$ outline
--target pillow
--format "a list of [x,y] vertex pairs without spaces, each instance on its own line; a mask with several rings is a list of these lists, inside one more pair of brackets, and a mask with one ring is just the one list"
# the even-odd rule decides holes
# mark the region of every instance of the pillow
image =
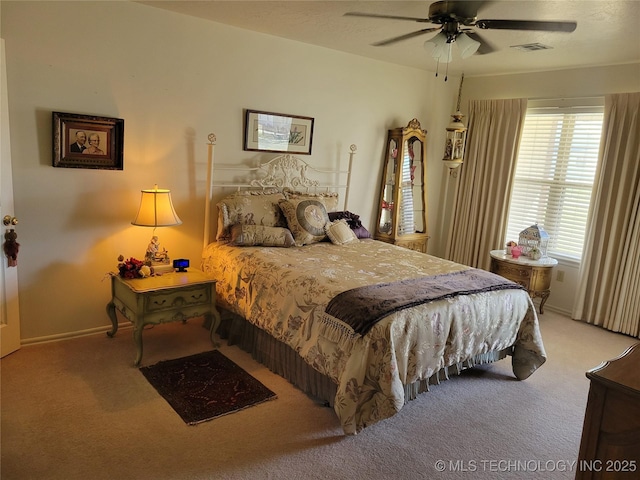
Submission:
[[370,233],[363,225],[352,230],[358,239],[363,239],[372,238],[371,234]]
[[329,212],[328,215],[330,220],[333,221],[340,219],[345,219],[350,227],[359,239],[367,238],[371,238],[371,234],[362,224],[359,216],[348,211],[341,211],[339,212]]
[[288,229],[281,227],[273,227],[254,225],[249,225],[235,224],[230,228],[231,236],[230,244],[238,246],[263,246],[286,247],[290,247],[295,245],[293,237],[291,233]]
[[332,212],[337,209],[339,198],[338,193],[334,192],[314,193],[296,191],[286,188],[282,190],[287,199],[297,199],[295,200],[303,199],[320,200],[325,206],[327,212]]
[[272,227],[285,227],[286,223],[278,206],[278,201],[285,198],[281,192],[275,189],[266,189],[268,190],[241,191],[226,197],[217,204],[219,212],[218,230],[216,240],[227,239],[230,234],[229,229],[234,224],[267,226]]
[[340,219],[333,222],[327,223],[324,228],[327,235],[333,244],[341,245],[357,241],[359,241],[352,229],[350,228],[345,219]]
[[317,199],[292,199],[288,200],[280,200],[279,205],[286,219],[289,229],[292,233],[297,246],[319,242],[326,238],[324,227],[329,221],[328,215],[324,203]]

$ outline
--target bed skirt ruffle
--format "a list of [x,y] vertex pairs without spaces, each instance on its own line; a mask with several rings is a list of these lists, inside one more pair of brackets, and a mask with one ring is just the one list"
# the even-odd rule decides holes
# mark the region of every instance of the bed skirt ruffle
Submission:
[[[338,386],[328,377],[322,374],[309,365],[289,346],[271,336],[263,330],[247,321],[240,316],[221,308],[222,320],[217,332],[222,339],[226,339],[228,345],[236,345],[252,355],[254,359],[285,379],[307,394],[323,402],[328,406],[333,407]],[[494,362],[502,359],[512,354],[513,346],[505,349],[481,354],[440,370],[428,379],[404,385],[404,392],[405,404],[409,401],[414,400],[420,394],[429,390],[429,385],[436,385],[454,375],[458,375],[464,370],[475,366]]]

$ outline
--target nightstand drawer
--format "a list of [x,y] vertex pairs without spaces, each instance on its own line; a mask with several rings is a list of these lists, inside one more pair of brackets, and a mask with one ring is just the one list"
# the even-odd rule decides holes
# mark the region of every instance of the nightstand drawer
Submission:
[[531,275],[531,269],[527,267],[522,267],[505,263],[495,262],[492,266],[495,273],[515,282],[523,284],[524,286],[528,286]]
[[162,310],[178,308],[187,306],[207,304],[212,303],[211,293],[211,289],[208,283],[164,291],[159,291],[146,293],[144,300],[144,310],[149,313]]

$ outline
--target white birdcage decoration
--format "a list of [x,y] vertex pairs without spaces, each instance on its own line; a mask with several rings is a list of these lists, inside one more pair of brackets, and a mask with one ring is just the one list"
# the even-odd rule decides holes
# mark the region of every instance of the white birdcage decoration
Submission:
[[531,226],[520,232],[518,244],[521,248],[523,255],[528,256],[530,251],[534,248],[538,249],[542,257],[547,257],[547,249],[549,240],[549,236],[545,230],[537,224]]

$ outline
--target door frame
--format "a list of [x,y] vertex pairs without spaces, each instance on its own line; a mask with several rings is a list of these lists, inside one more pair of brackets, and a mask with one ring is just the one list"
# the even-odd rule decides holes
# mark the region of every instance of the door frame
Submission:
[[[18,278],[17,267],[8,267],[7,257],[2,250],[2,265],[0,269],[0,358],[20,348],[20,324]],[[14,209],[10,138],[10,133],[6,68],[5,45],[4,39],[0,38],[0,221],[6,214],[14,218]],[[2,235],[0,243],[4,244],[4,233],[10,229],[2,224]]]

